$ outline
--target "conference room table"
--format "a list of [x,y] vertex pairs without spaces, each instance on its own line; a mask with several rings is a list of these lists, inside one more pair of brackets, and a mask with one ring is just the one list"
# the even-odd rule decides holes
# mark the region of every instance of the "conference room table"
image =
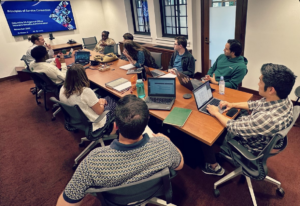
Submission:
[[[178,79],[176,77],[176,99],[172,108],[177,107],[191,109],[192,111],[186,122],[182,127],[173,126],[180,130],[198,140],[210,146],[214,143],[223,132],[225,128],[216,118],[200,112],[198,111],[195,100],[193,95],[190,99],[184,99],[183,96],[184,94],[188,93],[192,94],[192,91],[189,90],[181,85]],[[110,65],[110,70],[101,72],[97,68],[99,67],[91,66],[86,69],[86,73],[89,80],[100,87],[106,90],[112,94],[120,98],[126,95],[131,94],[131,91],[120,93],[112,89],[106,87],[105,83],[112,81],[119,78],[124,78],[130,80],[131,77],[137,74],[133,74],[127,75],[125,70],[119,68],[124,65],[128,64],[130,62],[119,59],[112,62],[106,64]],[[218,85],[211,84],[211,87],[216,90],[213,93],[213,97],[226,101],[231,102],[245,102],[251,99],[253,95],[248,93],[228,88],[225,89],[225,94],[223,95],[219,94],[219,89]],[[150,114],[158,119],[163,120],[167,117],[170,111],[156,110],[150,110]],[[83,50],[90,51],[91,55],[90,60],[94,60],[94,56],[99,54],[99,53],[85,49]],[[68,65],[74,62],[74,56],[73,58],[65,59],[65,63]],[[144,85],[146,98],[148,94],[148,90],[147,81],[144,81]],[[132,94],[138,95],[136,90],[132,92]],[[235,116],[231,117],[231,119],[237,117],[237,113]]]

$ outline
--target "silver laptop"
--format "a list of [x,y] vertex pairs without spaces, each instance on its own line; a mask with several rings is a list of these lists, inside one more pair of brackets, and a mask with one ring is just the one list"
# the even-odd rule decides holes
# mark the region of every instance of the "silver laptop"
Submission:
[[176,70],[175,69],[177,77],[181,85],[192,91],[197,88],[201,85],[204,84],[200,81],[195,79],[191,79],[186,75]]
[[155,69],[151,71],[150,71],[149,67],[145,66],[144,67],[146,72],[149,76],[154,77],[158,77],[164,75],[165,75],[165,73],[157,69]]
[[[208,104],[214,105],[219,107],[220,99],[213,98],[213,97],[210,85],[208,81],[204,83],[197,88],[193,90],[193,92],[197,107],[199,112],[201,112],[210,115],[206,108]],[[218,112],[223,113],[224,109],[223,111],[220,107]]]
[[90,63],[90,52],[88,51],[77,51],[75,54],[75,64],[77,64],[86,65]]
[[175,78],[148,78],[148,96],[145,100],[146,103],[149,109],[164,110],[171,110],[172,107],[176,98],[176,82]]

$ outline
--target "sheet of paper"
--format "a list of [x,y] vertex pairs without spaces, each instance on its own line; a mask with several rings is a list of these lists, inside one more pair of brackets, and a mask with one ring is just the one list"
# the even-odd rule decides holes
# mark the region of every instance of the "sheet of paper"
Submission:
[[116,87],[114,87],[114,89],[120,92],[130,87],[131,87],[131,82],[127,81],[129,82],[126,82]]
[[177,76],[173,74],[169,73],[167,74],[166,74],[162,76],[158,77],[161,78],[176,78]]
[[131,64],[126,65],[122,66],[121,65],[120,69],[128,70],[134,68],[135,68],[135,66]]

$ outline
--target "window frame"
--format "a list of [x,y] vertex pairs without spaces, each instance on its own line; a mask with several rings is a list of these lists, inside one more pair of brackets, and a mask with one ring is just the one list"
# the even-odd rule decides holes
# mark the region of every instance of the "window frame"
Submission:
[[[137,12],[138,7],[136,6],[136,2],[137,0],[130,0],[131,9],[133,25],[134,29],[134,34],[145,35],[149,35],[147,36],[151,35],[150,26],[150,20],[149,18],[148,27],[149,31],[147,32],[145,32],[137,31],[137,27],[136,26],[140,27],[139,26],[138,17],[138,10]],[[144,23],[145,23],[144,11],[143,13]],[[146,1],[148,6],[148,1],[146,0],[140,0],[142,1]],[[148,13],[148,19],[149,17],[149,11]],[[135,13],[136,11],[136,15],[135,17]],[[137,19],[137,23],[136,20],[136,18]],[[135,4],[135,9],[134,7]],[[144,27],[145,29],[145,24]],[[134,2],[132,1],[136,1]],[[137,18],[136,17],[137,15]]]
[[[162,37],[169,37],[173,38],[177,36],[184,36],[187,40],[188,38],[188,22],[187,17],[188,19],[187,9],[187,0],[185,0],[186,2],[185,4],[179,4],[179,0],[174,0],[174,8],[175,10],[180,11],[180,5],[185,5],[186,7],[186,15],[184,16],[176,16],[176,11],[175,14],[175,28],[176,28],[178,28],[179,33],[180,34],[167,34],[166,18],[165,9],[166,5],[165,4],[165,0],[160,0],[160,5],[161,17],[162,33]],[[180,17],[185,17],[186,19],[186,27],[180,27],[180,21]],[[179,32],[181,32],[180,29],[182,28],[186,28],[187,32],[187,35],[184,35]],[[179,25],[178,27],[177,26],[177,22]],[[177,21],[176,23],[176,19],[177,17]],[[172,28],[173,30],[173,27]]]
[[213,3],[222,3],[222,6],[218,6],[221,7],[226,7],[225,4],[226,3],[234,2],[236,4],[232,6],[236,6],[237,2],[237,0],[218,0],[214,1],[210,0],[210,7],[213,7]]

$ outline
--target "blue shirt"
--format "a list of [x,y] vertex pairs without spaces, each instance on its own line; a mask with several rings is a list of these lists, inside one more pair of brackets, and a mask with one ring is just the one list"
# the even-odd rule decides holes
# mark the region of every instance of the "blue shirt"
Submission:
[[183,55],[181,55],[177,54],[175,58],[174,65],[174,69],[175,67],[178,71],[182,72],[183,71],[181,61]]
[[145,61],[145,59],[144,52],[142,51],[138,51],[136,64],[133,65],[138,68],[139,68],[143,66]]

